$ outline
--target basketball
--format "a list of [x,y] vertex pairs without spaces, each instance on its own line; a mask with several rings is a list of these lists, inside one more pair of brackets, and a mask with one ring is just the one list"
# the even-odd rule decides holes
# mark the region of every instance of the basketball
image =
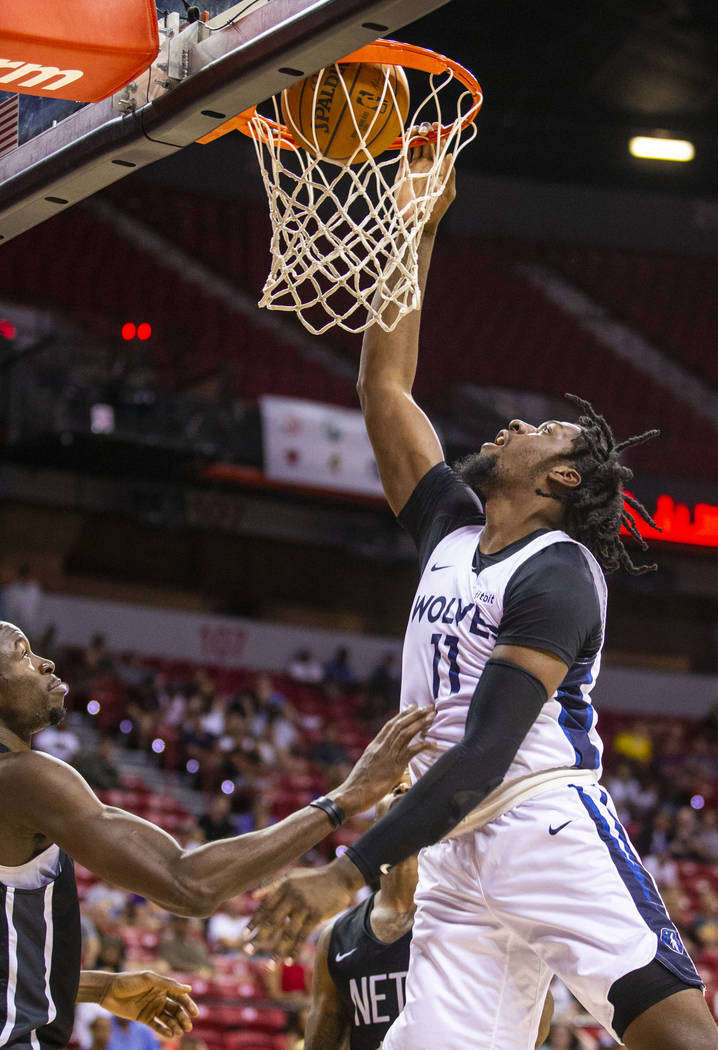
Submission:
[[281,96],[282,116],[297,143],[310,154],[338,162],[362,163],[368,155],[375,157],[384,152],[401,133],[409,111],[410,97],[408,82],[403,67],[364,62],[360,63],[338,63],[322,70],[284,90]]

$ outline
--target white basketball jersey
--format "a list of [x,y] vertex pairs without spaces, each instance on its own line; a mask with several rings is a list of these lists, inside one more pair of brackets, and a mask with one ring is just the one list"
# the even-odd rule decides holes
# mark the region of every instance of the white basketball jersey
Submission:
[[[502,618],[506,589],[521,564],[553,543],[573,543],[580,549],[590,569],[599,600],[603,638],[606,610],[606,586],[603,572],[591,553],[561,530],[542,533],[515,552],[476,573],[474,559],[483,525],[466,525],[455,530],[437,544],[423,572],[409,618],[403,652],[401,707],[433,704],[437,712],[428,737],[438,745],[439,752],[422,753],[413,760],[411,769],[413,780],[425,773],[441,753],[462,740],[470,702],[486,663],[492,655]],[[489,799],[521,778],[554,770],[591,770],[598,779],[601,771],[602,743],[596,729],[596,714],[589,695],[599,672],[601,649],[587,661],[576,661],[557,690],[545,704],[518,751],[502,783]]]

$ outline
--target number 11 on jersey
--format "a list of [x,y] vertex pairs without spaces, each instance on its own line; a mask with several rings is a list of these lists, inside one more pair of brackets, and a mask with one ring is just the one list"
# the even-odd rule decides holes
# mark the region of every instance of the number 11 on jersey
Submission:
[[443,636],[437,632],[431,636],[431,642],[434,646],[433,669],[433,697],[437,700],[441,683],[439,671],[442,653],[441,648],[442,643],[446,647],[449,667],[449,690],[450,694],[458,693],[460,689],[458,656],[459,650],[459,637],[449,635]]

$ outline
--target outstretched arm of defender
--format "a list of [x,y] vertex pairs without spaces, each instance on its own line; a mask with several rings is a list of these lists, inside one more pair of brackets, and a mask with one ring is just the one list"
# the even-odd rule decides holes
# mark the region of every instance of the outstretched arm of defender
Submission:
[[[387,499],[395,514],[402,509],[419,481],[430,468],[443,459],[441,445],[430,421],[413,399],[412,391],[417,365],[421,307],[402,318],[392,332],[386,332],[377,325],[368,328],[364,337],[357,388],[362,409]],[[451,169],[443,194],[437,201],[424,229],[419,246],[419,287],[423,299],[437,226],[454,197],[454,173]],[[432,145],[428,144],[414,150],[409,170],[415,175],[430,169]],[[398,206],[409,205],[412,194],[411,176],[407,174],[397,185]],[[447,157],[445,163],[450,165],[453,158]]]
[[[169,911],[184,915],[207,916],[223,901],[255,885],[293,861],[330,832],[331,826],[326,813],[309,805],[272,826],[242,836],[210,843],[191,851],[184,851],[171,836],[152,824],[118,808],[103,805],[79,774],[66,764],[41,752],[21,751],[3,757],[0,791],[0,820],[43,835],[101,878],[145,897]],[[427,746],[421,735],[428,728],[433,711],[410,709],[391,719],[368,746],[345,782],[329,794],[333,801],[352,817],[376,802],[399,780],[409,759]]]

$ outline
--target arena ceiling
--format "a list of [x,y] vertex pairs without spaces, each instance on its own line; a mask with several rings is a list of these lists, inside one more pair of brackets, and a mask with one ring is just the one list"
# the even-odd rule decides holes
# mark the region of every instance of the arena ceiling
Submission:
[[[485,96],[478,147],[466,151],[464,160],[487,173],[715,195],[718,184],[718,4],[713,0],[601,0],[597,3],[556,0],[547,5],[536,0],[506,0],[490,3],[480,0],[453,0],[449,4],[401,31],[404,39],[434,47],[469,66],[481,81]],[[628,154],[629,137],[659,131],[695,142],[696,160],[686,164],[638,160]]]

